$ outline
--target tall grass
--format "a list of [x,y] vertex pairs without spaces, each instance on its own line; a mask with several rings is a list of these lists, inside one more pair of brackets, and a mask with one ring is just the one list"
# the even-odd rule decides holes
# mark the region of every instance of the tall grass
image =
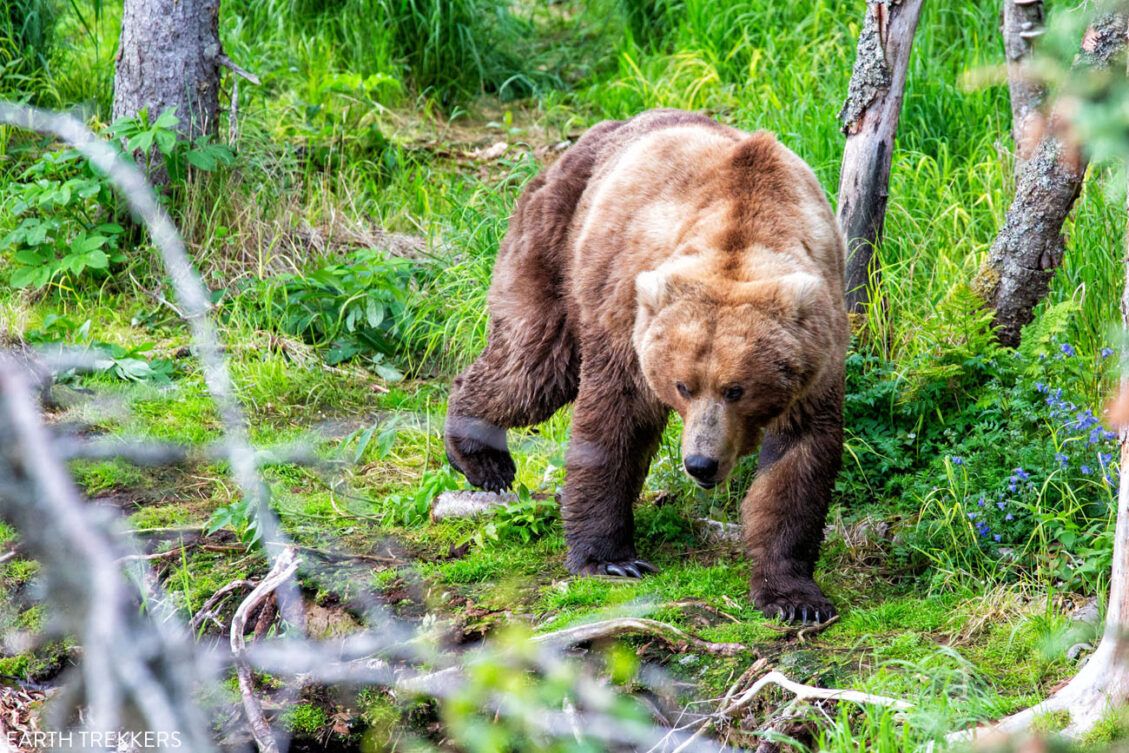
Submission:
[[59,12],[57,0],[8,0],[0,10],[0,95],[8,96],[17,91],[31,96],[49,79],[48,70]]

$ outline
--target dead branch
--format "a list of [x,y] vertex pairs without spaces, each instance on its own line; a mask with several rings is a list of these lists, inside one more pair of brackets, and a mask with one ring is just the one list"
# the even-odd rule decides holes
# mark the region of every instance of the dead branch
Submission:
[[22,548],[42,565],[48,600],[59,608],[53,614],[58,629],[78,637],[83,646],[83,660],[68,690],[49,709],[51,728],[62,732],[73,728],[80,706],[89,709],[81,718],[87,729],[116,730],[123,725],[140,723],[150,730],[179,731],[187,747],[204,751],[213,749],[207,725],[192,698],[202,680],[201,667],[192,659],[193,645],[156,588],[150,600],[150,609],[162,618],[154,620],[135,606],[135,590],[126,582],[118,562],[132,554],[115,530],[116,521],[97,508],[83,503],[65,467],[52,451],[50,436],[40,420],[35,393],[21,365],[0,355],[0,514],[20,531]]
[[232,592],[238,589],[247,588],[253,589],[256,585],[252,580],[240,579],[231,582],[220,588],[208,598],[192,618],[189,623],[189,629],[195,632],[203,620],[213,617],[215,607]]
[[246,645],[244,634],[246,623],[252,611],[271,595],[297,571],[298,563],[292,548],[285,548],[277,555],[271,570],[238,607],[232,618],[230,632],[230,642],[244,708],[252,734],[261,753],[278,753],[278,747],[268,723],[263,714],[261,705],[255,695],[251,669],[246,659]]
[[778,671],[771,671],[731,702],[729,708],[722,710],[721,714],[728,716],[751,701],[754,696],[769,685],[776,685],[792,693],[800,700],[808,700],[813,699],[843,701],[864,705],[873,705],[888,706],[900,711],[906,711],[914,706],[907,701],[846,689],[827,689],[794,682]]
[[740,643],[714,643],[691,635],[672,625],[651,619],[630,617],[620,617],[580,625],[536,636],[532,639],[534,643],[561,649],[596,640],[605,640],[631,635],[638,635],[657,638],[676,648],[684,646],[714,655],[733,656],[750,650]]
[[909,56],[923,0],[868,0],[866,14],[858,42],[856,58],[846,100],[839,115],[846,135],[838,195],[838,218],[847,242],[846,295],[848,312],[860,312],[869,300],[871,279],[878,274],[872,267],[873,253],[882,236],[887,203],[890,167],[907,75]]

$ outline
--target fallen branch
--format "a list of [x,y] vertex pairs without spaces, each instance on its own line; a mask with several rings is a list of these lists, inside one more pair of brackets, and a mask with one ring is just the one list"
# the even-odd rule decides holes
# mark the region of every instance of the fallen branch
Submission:
[[192,618],[188,627],[194,632],[198,629],[199,625],[203,620],[214,616],[212,610],[225,598],[232,592],[240,588],[247,588],[252,589],[256,586],[255,582],[245,579],[240,579],[231,582],[222,587],[209,597]]
[[682,644],[707,653],[724,656],[732,656],[748,651],[747,647],[739,643],[715,643],[698,638],[666,623],[644,618],[622,617],[584,624],[533,637],[533,642],[560,649],[595,640],[616,638],[628,635],[641,635],[658,638],[675,647]]
[[252,611],[278,588],[289,580],[299,565],[292,548],[286,548],[276,556],[271,570],[238,607],[232,619],[230,631],[230,642],[244,708],[252,734],[261,753],[278,753],[278,747],[258,700],[254,694],[253,678],[250,666],[245,657],[246,645],[244,634],[246,623]]
[[848,689],[830,689],[801,684],[791,680],[778,671],[771,671],[759,680],[732,702],[731,706],[719,713],[727,717],[737,709],[747,704],[756,694],[769,685],[777,685],[792,693],[800,700],[818,699],[823,700],[845,701],[862,705],[877,705],[891,707],[897,710],[904,711],[911,709],[913,705],[907,701]]
[[[673,753],[680,753],[688,748],[714,725],[732,717],[748,705],[759,692],[769,685],[777,685],[794,694],[794,701],[815,699],[853,702],[858,704],[888,706],[903,711],[913,708],[907,701],[852,690],[830,689],[801,684],[791,680],[777,670],[770,671],[738,695],[738,690],[755,672],[767,666],[767,660],[762,658],[749,667],[729,689],[722,699],[718,710],[695,720],[683,726],[671,730],[671,734],[694,729],[694,733],[674,749]],[[657,745],[650,750],[659,749]]]

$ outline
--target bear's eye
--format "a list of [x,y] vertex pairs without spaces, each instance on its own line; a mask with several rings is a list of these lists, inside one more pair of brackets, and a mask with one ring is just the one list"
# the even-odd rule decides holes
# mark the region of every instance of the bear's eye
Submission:
[[743,396],[744,392],[743,388],[737,385],[733,385],[726,388],[723,393],[724,399],[729,402],[735,402]]
[[680,395],[684,398],[689,399],[692,395],[691,391],[687,386],[687,385],[679,381],[676,385],[676,389]]

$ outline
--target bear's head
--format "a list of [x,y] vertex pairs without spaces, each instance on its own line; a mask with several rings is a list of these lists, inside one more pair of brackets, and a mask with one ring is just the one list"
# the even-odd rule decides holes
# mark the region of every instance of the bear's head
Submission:
[[748,282],[698,275],[670,265],[636,276],[637,309],[633,343],[647,384],[664,403],[679,413],[683,421],[682,453],[686,472],[702,487],[712,487],[726,478],[739,457],[756,449],[766,426],[783,414],[811,385],[830,358],[832,296],[820,277],[802,272],[787,273],[770,279]]

